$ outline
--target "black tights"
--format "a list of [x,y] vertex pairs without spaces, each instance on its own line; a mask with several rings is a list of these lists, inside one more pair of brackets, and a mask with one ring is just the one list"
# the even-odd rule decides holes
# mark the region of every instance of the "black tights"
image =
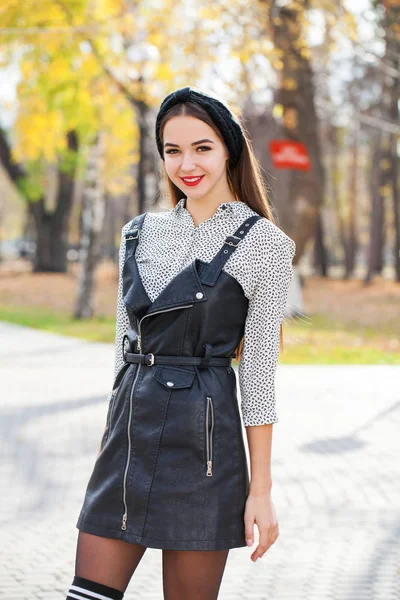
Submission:
[[[228,555],[229,550],[206,551],[199,551],[163,550],[162,560],[164,600],[212,600],[217,599],[220,586]],[[97,536],[80,531],[78,537],[75,571],[76,575],[108,586],[116,589],[125,592],[130,580],[146,550],[145,546],[128,543],[124,541]]]

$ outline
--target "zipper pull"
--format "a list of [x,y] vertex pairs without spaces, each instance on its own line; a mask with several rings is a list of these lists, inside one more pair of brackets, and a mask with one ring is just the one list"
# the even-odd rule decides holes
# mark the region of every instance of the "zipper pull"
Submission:
[[212,476],[212,461],[207,461],[207,470],[206,475],[208,476]]
[[128,513],[124,513],[122,520],[122,526],[121,528],[122,530],[126,530],[127,514]]

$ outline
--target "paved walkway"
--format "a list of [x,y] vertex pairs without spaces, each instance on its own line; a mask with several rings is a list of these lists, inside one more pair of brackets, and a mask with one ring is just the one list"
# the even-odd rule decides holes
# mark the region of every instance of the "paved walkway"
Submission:
[[[219,599],[227,600],[399,600],[400,590],[400,366],[291,366],[279,365],[277,377],[278,412],[280,421],[274,428],[273,461],[273,495],[280,526],[280,537],[262,559],[253,564],[247,547],[230,551]],[[106,344],[94,344],[11,325],[0,322],[1,439],[0,494],[1,543],[0,548],[0,598],[8,600],[64,600],[73,576],[77,533],[75,524],[103,431],[107,410],[106,399],[112,380],[113,346]],[[124,596],[128,600],[162,600],[161,551],[148,548]]]

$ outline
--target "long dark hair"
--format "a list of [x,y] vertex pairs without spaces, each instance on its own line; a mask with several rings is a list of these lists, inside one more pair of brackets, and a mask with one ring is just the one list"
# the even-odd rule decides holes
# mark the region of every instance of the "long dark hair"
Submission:
[[[229,169],[229,161],[226,161],[227,169],[227,178],[230,189],[236,200],[240,200],[245,203],[257,213],[276,224],[269,201],[268,189],[263,178],[260,165],[255,155],[250,138],[245,128],[241,124],[244,136],[244,145],[237,165],[234,169]],[[163,144],[163,133],[166,122],[174,116],[192,116],[204,122],[214,130],[224,144],[224,141],[220,131],[206,111],[195,102],[188,101],[174,106],[165,114],[160,123],[160,136]],[[174,207],[182,197],[182,191],[171,181],[166,171],[164,161],[162,161],[162,173],[167,185],[168,194]],[[240,360],[243,352],[244,337],[236,349],[235,359]],[[240,116],[238,108],[228,105],[235,117],[239,120]],[[283,352],[283,333],[281,324],[280,329],[280,348]]]

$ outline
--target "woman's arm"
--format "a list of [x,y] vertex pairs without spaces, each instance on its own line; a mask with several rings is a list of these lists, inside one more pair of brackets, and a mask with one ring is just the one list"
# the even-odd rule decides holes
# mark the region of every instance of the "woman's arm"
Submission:
[[[249,448],[251,477],[249,491],[245,511],[245,523],[246,539],[251,547],[254,542],[254,523],[259,527],[259,544],[251,556],[253,561],[262,556],[276,540],[279,534],[277,519],[271,496],[272,483],[271,464],[273,424],[278,422],[276,411],[275,386],[275,378],[280,346],[280,327],[285,313],[289,289],[293,274],[292,262],[295,251],[295,242],[275,227],[270,227],[268,231],[273,239],[267,239],[263,245],[259,243],[251,289],[248,294],[249,303],[245,326],[243,353],[239,366],[239,376],[242,414]],[[260,252],[260,248],[267,248],[266,252]]]
[[267,424],[259,426],[250,426],[246,428],[247,439],[248,443],[250,458],[251,479],[249,493],[251,495],[261,495],[270,493],[272,487],[271,464],[272,437],[273,431],[273,424]]
[[[117,375],[124,363],[122,349],[122,340],[129,326],[129,320],[123,298],[123,284],[122,273],[125,260],[125,232],[128,231],[132,221],[130,221],[122,227],[119,251],[119,268],[118,285],[117,300],[116,323],[115,345],[114,358],[114,382]],[[101,449],[101,443],[104,437],[104,434],[107,428],[107,424],[106,424],[100,443],[98,454],[99,456]],[[110,403],[112,396],[112,391],[111,391],[108,398],[108,404]]]

